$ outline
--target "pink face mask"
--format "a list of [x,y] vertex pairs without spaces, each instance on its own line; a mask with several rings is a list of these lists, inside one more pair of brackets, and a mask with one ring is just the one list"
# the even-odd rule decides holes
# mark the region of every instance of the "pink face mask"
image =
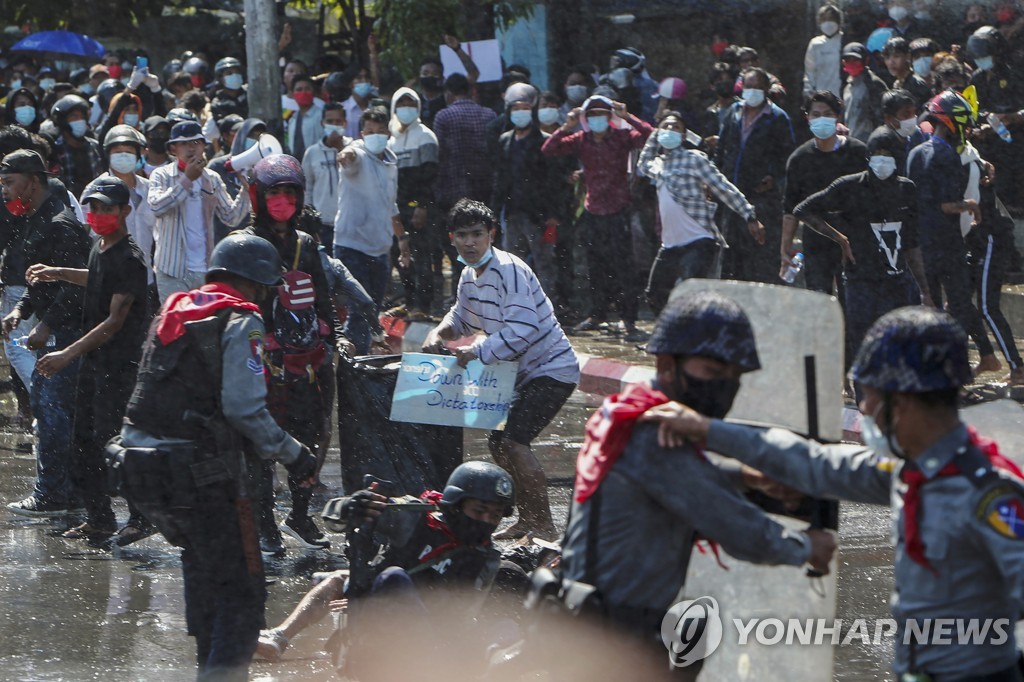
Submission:
[[268,213],[272,220],[279,222],[287,222],[296,214],[296,197],[287,195],[281,194],[268,197],[266,201],[267,209]]

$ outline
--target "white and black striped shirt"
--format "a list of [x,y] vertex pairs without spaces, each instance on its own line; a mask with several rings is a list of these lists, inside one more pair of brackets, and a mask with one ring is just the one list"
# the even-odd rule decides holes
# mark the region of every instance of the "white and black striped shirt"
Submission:
[[553,313],[552,306],[533,271],[519,257],[493,247],[493,257],[479,277],[474,268],[466,267],[462,272],[455,304],[447,314],[444,323],[461,335],[486,334],[473,344],[480,360],[485,364],[501,361],[519,361],[517,387],[541,375],[567,383],[578,383],[580,375],[578,359]]

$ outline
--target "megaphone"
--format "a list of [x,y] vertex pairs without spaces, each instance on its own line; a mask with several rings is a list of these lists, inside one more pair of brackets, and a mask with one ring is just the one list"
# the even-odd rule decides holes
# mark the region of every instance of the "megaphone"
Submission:
[[273,154],[279,154],[284,151],[280,143],[273,135],[263,133],[253,146],[241,153],[230,157],[224,166],[228,172],[236,172],[248,170],[262,159]]

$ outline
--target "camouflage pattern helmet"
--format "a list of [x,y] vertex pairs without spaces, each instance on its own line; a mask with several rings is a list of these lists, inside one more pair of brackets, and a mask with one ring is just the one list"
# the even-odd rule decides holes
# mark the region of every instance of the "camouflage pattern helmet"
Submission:
[[515,493],[513,481],[508,472],[498,465],[480,461],[471,461],[460,465],[451,473],[444,489],[440,505],[443,509],[450,510],[456,508],[464,499],[471,498],[494,503],[501,503],[505,505],[504,516],[510,516],[515,502]]
[[701,355],[737,365],[745,372],[755,371],[761,368],[751,324],[746,314],[735,301],[718,293],[703,291],[672,298],[657,319],[653,333],[647,345],[647,352],[654,354],[667,354],[679,356]]
[[878,319],[869,330],[857,354],[849,375],[853,382],[885,392],[919,393],[960,388],[971,381],[972,375],[967,353],[967,336],[960,326],[950,315],[932,308],[921,306],[911,306],[892,311]]

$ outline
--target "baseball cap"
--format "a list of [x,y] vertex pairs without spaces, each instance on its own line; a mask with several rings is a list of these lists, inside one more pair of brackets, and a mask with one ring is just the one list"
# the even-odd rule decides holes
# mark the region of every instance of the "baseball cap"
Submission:
[[92,79],[92,77],[99,73],[107,74],[109,77],[109,73],[107,67],[103,64],[95,64],[89,68],[89,78]]
[[35,150],[27,149],[18,149],[6,155],[0,163],[0,175],[13,174],[39,174],[54,175],[46,169],[43,159]]
[[89,201],[94,199],[106,205],[124,205],[130,203],[130,191],[126,184],[118,178],[108,175],[104,175],[97,178],[87,185],[81,197],[81,203],[85,204]]
[[866,60],[867,52],[863,44],[856,42],[851,42],[842,48],[842,58],[851,57]]
[[143,123],[142,130],[144,134],[149,134],[152,130],[161,125],[165,125],[170,126],[170,122],[164,117],[158,115],[154,115],[147,118]]
[[674,77],[669,77],[662,80],[659,85],[658,92],[654,97],[658,97],[671,100],[681,100],[686,97],[688,90],[687,84],[682,78]]

